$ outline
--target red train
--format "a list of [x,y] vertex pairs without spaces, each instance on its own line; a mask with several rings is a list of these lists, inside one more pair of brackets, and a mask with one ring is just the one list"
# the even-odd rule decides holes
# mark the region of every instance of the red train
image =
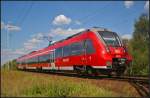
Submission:
[[99,28],[95,27],[95,28],[88,29],[82,32],[80,32],[67,38],[54,43],[43,49],[36,51],[32,52],[17,59],[17,68],[20,69],[28,69],[49,70],[74,70],[80,72],[94,73],[97,72],[109,74],[109,75],[114,72],[118,75],[121,75],[125,70],[132,60],[132,58],[128,53],[121,40],[117,34],[116,33],[103,28]]

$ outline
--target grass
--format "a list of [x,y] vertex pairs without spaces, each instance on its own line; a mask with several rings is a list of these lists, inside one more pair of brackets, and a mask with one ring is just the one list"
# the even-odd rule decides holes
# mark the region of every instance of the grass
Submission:
[[98,97],[98,96],[103,97],[120,96],[119,94],[112,90],[102,87],[97,86],[92,83],[89,81],[83,81],[76,79],[76,80],[70,77],[61,76],[44,74],[34,73],[19,71],[8,71],[2,70],[1,73],[1,95],[2,97],[7,96],[39,96],[37,97],[44,96],[50,96],[54,97],[54,96],[58,97],[62,97],[66,96],[66,97],[70,96],[77,97],[87,97],[85,96]]

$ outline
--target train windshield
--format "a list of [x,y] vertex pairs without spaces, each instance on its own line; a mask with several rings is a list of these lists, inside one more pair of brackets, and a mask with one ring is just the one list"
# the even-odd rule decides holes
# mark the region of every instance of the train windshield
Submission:
[[108,46],[121,46],[121,42],[117,34],[112,32],[104,31],[106,32],[98,32],[104,41]]

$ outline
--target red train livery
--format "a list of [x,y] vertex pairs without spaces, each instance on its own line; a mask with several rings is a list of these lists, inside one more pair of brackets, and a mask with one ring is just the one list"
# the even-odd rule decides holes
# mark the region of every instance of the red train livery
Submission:
[[110,31],[106,29],[100,28],[95,27],[95,28],[88,29],[82,32],[80,32],[67,38],[52,44],[47,47],[37,51],[32,52],[17,59],[17,68],[20,69],[28,69],[49,70],[67,70],[84,71],[89,73],[96,72],[105,72],[108,74],[114,72],[120,75],[124,72],[126,68],[130,63],[132,61],[132,57],[128,54],[127,50],[124,46],[121,40],[118,35],[114,32]]

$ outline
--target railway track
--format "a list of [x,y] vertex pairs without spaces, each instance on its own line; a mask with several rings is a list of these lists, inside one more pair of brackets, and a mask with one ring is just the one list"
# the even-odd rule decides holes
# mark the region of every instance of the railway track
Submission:
[[122,81],[126,81],[130,83],[131,85],[135,87],[135,88],[142,97],[146,97],[150,96],[150,78],[147,76],[148,77],[144,76],[110,76],[112,77],[105,75],[98,75],[94,76],[96,75],[79,74],[71,71],[72,72],[66,71],[58,71],[60,72],[56,71],[50,71],[52,72],[48,71],[42,71],[28,70],[28,72],[36,72],[44,74],[50,74],[62,76],[67,76],[72,77],[83,78],[94,79],[98,79],[96,80],[100,79],[115,80]]
[[145,77],[141,76],[125,76],[115,77],[115,76],[111,78],[119,79],[124,81],[128,81],[131,85],[135,87],[135,88],[142,97],[149,97],[150,95],[150,79],[147,75],[147,77],[143,76]]

